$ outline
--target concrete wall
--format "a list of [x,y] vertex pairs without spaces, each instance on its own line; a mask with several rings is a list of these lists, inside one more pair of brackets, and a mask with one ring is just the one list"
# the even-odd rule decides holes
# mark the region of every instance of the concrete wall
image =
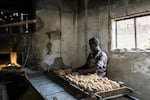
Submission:
[[[89,45],[88,44],[88,40],[92,37],[98,37],[98,38],[102,37],[101,40],[101,44],[108,44],[108,21],[107,6],[105,6],[103,5],[107,3],[97,0],[89,0],[91,1],[86,0],[82,0],[79,2],[79,6],[78,21],[78,34],[80,34],[80,38],[79,40],[80,42],[79,47],[81,48],[78,48],[82,55],[80,55],[79,63],[81,64],[81,63],[83,64],[88,55],[90,51]],[[107,51],[107,49],[108,45],[101,45],[103,50],[106,51]],[[104,6],[102,8],[98,7],[100,6]],[[104,11],[106,12],[103,12]]]
[[[123,81],[126,85],[136,90],[135,95],[141,99],[139,100],[149,100],[150,90],[150,65],[149,60],[150,62],[150,56],[149,58],[150,53],[115,53],[110,51],[110,43],[111,43],[110,39],[110,35],[111,29],[110,31],[111,26],[110,22],[111,18],[119,17],[136,13],[138,13],[146,11],[150,11],[150,1],[148,0],[102,0],[84,0],[80,1],[79,9],[79,14],[78,23],[79,21],[78,31],[80,35],[84,36],[79,39],[83,39],[87,42],[89,38],[94,36],[101,37],[101,39],[102,49],[108,53],[109,57],[108,72],[108,76],[110,79]],[[84,44],[80,45],[80,50],[83,48],[88,55],[89,49],[88,45]],[[78,40],[83,42],[85,42],[82,40]],[[86,56],[86,54],[83,55]]]
[[35,24],[37,25],[36,28],[37,29],[33,36],[32,41],[32,47],[33,49],[31,60],[34,60],[36,57],[36,62],[42,69],[46,70],[53,67],[53,68],[62,67],[64,66],[62,65],[69,66],[77,66],[76,60],[77,58],[77,42],[78,40],[77,35],[78,37],[77,30],[77,1],[75,0],[37,0],[36,5],[36,15],[39,22],[39,23]]
[[[132,53],[116,54],[112,53],[111,55],[111,59],[109,71],[110,72],[109,75],[111,78],[119,80],[123,80],[125,83],[126,84],[135,89],[136,93],[141,100],[149,100],[150,90],[150,69],[150,62],[149,64],[150,56],[149,58],[150,53]],[[117,17],[128,14],[130,15],[131,14],[138,13],[146,11],[150,11],[150,1],[148,0],[138,0],[132,1],[134,0],[129,0],[127,4],[127,8],[125,8],[125,5],[123,1],[119,1],[119,0],[116,2],[111,4],[112,6],[111,16],[114,17],[116,16]],[[122,12],[121,14],[119,13]]]
[[[150,5],[149,7],[150,1],[148,0],[110,0],[110,4],[107,0],[47,0],[37,0],[36,5],[36,15],[39,22],[36,25],[36,31],[31,38],[27,36],[22,41],[31,41],[26,43],[32,43],[32,47],[30,52],[30,56],[28,61],[28,65],[40,66],[42,69],[46,70],[50,68],[56,68],[62,66],[68,66],[77,67],[85,63],[86,58],[90,50],[88,44],[88,39],[94,36],[101,38],[102,49],[108,53],[109,57],[108,72],[108,76],[110,79],[123,81],[127,86],[134,88],[136,92],[135,94],[142,100],[149,100],[150,90],[150,66],[149,62],[150,60],[149,53],[116,53],[110,52],[110,42],[111,44],[110,37],[110,18],[113,18],[132,14],[150,10]],[[19,44],[24,48],[26,47],[26,44]]]

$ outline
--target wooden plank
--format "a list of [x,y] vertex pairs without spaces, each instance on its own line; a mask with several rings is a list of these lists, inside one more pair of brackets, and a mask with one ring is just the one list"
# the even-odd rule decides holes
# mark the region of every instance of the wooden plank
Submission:
[[[124,96],[124,94],[118,94],[119,95],[109,96],[109,97],[106,97],[101,100],[111,100],[111,99],[116,99],[116,98],[119,100],[120,100],[120,97],[123,97]],[[129,99],[125,99],[125,100],[129,100]],[[121,100],[122,100],[122,99]],[[124,99],[123,99],[124,100]]]
[[118,18],[113,18],[113,20],[123,20],[124,19],[137,17],[143,16],[150,15],[150,11],[144,11],[146,12],[137,13],[125,16],[117,17]]
[[45,95],[50,95],[56,93],[64,91],[64,89],[59,86],[55,84],[48,84],[50,85],[40,87],[40,90],[43,91],[44,95],[47,96]]
[[37,86],[45,85],[51,83],[53,81],[49,80],[44,81],[38,82],[31,83]]
[[50,87],[48,88],[41,88],[35,87],[37,91],[45,97],[48,95],[51,95],[59,92],[63,92],[65,90],[61,89],[58,89]]
[[41,89],[36,88],[34,84],[31,82],[30,77],[29,78],[26,74],[26,78],[31,85],[37,92],[38,94],[39,92],[39,96],[40,94],[43,98],[43,99],[47,100],[47,98],[40,92],[43,92],[39,90]]
[[[29,78],[31,77],[27,77],[28,80],[38,93],[46,100],[53,100],[52,98],[56,96],[60,99],[58,100],[76,100],[73,96],[66,92],[65,91],[64,89],[54,82],[50,80],[50,79],[43,75],[41,75],[39,76],[36,77],[36,76]],[[67,99],[62,99],[62,98],[66,98]],[[62,92],[62,94],[58,94],[60,93]]]
[[30,80],[33,84],[34,83],[45,81],[49,79],[44,76],[42,76],[38,78],[30,78]]
[[31,20],[30,20],[18,22],[8,24],[0,25],[0,27],[6,27],[19,26],[23,25],[27,23],[30,24],[37,23],[37,20],[35,19]]
[[117,97],[130,94],[133,90],[125,86],[121,87],[120,88],[107,91],[96,93],[95,95],[100,98],[109,98],[114,97],[112,98],[119,96]]
[[53,80],[53,81],[57,83],[65,89],[65,91],[72,95],[76,98],[78,99],[76,100],[79,100],[83,98],[87,98],[89,95],[82,91],[71,85],[70,82],[69,82],[65,79],[64,78],[64,77],[59,76],[54,72],[51,70],[45,75],[48,77]]
[[69,94],[65,92],[60,92],[58,93],[57,93],[47,96],[47,99],[50,100],[76,100],[74,97]]
[[41,77],[46,77],[42,74],[38,75],[37,74],[28,76],[30,79],[37,79]]

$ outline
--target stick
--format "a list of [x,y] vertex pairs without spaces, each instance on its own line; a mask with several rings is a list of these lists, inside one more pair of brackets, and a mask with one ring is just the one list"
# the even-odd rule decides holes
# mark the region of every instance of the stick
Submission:
[[30,20],[18,22],[8,24],[0,25],[0,27],[6,27],[19,26],[23,25],[29,23],[27,24],[37,23],[37,20],[35,19],[31,20]]

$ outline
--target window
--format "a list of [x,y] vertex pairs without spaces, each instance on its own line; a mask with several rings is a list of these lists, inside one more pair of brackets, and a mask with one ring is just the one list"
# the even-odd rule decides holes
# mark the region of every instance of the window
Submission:
[[118,20],[112,20],[112,42],[111,49],[114,50],[122,49],[130,51],[140,50],[141,51],[146,50],[150,50],[150,15],[146,15],[146,16],[135,17],[129,18]]

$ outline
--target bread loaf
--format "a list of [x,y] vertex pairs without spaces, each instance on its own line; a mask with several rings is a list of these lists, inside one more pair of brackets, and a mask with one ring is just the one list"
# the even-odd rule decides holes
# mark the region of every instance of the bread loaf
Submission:
[[118,88],[121,86],[115,81],[113,81],[107,78],[108,77],[103,78],[98,76],[94,74],[88,75],[73,75],[69,74],[64,76],[66,77],[66,78],[72,82],[85,90],[92,92],[101,92],[114,89]]

